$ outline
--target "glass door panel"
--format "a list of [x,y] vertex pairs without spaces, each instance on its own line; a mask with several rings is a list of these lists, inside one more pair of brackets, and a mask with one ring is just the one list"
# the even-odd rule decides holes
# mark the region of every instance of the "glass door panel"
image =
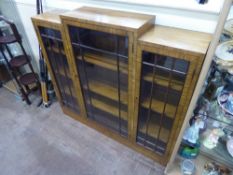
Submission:
[[76,61],[77,68],[81,82],[82,90],[84,95],[88,118],[92,119],[124,136],[127,136],[128,120],[128,39],[124,37],[102,32],[70,26],[69,29],[73,49]]
[[189,62],[183,60],[160,55],[154,54],[147,52],[143,52],[142,65],[141,79],[140,92],[139,113],[137,135],[137,143],[160,154],[164,154],[166,150],[166,146],[168,142],[175,118],[177,109],[183,89],[189,65]]
[[57,85],[59,90],[59,92],[61,95],[63,105],[64,105],[71,109],[75,112],[80,113],[77,99],[75,95],[75,93],[74,86],[72,81],[66,56],[64,51],[63,42],[61,38],[61,34],[60,31],[52,29],[41,27],[39,27],[40,34],[45,48],[47,53],[48,57],[55,79]]

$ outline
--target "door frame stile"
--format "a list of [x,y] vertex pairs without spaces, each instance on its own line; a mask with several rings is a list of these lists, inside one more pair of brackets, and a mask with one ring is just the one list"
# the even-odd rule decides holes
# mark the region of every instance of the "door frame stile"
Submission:
[[44,27],[51,28],[59,31],[59,25],[57,24],[47,23],[44,21],[40,21],[32,18],[33,25],[36,32],[37,37],[42,51],[43,57],[45,60],[47,66],[50,73],[51,79],[54,85],[54,89],[59,102],[62,107],[63,105],[61,101],[61,93],[58,87],[55,76],[48,57],[46,49],[44,46],[43,41],[40,34],[39,27],[39,26]]
[[66,53],[68,62],[70,69],[72,80],[74,84],[76,96],[77,96],[79,105],[80,107],[81,117],[83,117],[87,118],[87,114],[85,105],[84,100],[84,99],[80,82],[79,74],[76,67],[76,62],[73,49],[71,43],[71,39],[69,35],[68,26],[63,20],[62,22],[61,30],[62,32],[62,37],[65,42],[64,44],[65,44],[64,48]]

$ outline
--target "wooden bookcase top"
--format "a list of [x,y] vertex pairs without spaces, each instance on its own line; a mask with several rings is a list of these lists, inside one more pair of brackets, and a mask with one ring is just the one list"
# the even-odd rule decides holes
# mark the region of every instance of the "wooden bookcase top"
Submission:
[[57,24],[61,24],[61,20],[59,15],[66,12],[65,10],[51,10],[53,11],[48,11],[42,14],[37,15],[32,17],[33,20],[44,21],[50,23]]
[[62,14],[60,18],[65,19],[72,20],[87,23],[96,25],[100,25],[108,27],[112,27],[114,28],[127,30],[134,31],[140,29],[140,28],[148,23],[154,23],[155,19],[155,16],[128,12],[115,10],[105,9],[100,8],[86,7],[85,6],[72,11],[70,11]]
[[142,44],[150,46],[163,46],[193,53],[202,54],[206,54],[209,45],[212,38],[212,35],[207,33],[198,32],[182,29],[175,28],[156,25],[155,26],[145,33],[139,38],[139,43]]

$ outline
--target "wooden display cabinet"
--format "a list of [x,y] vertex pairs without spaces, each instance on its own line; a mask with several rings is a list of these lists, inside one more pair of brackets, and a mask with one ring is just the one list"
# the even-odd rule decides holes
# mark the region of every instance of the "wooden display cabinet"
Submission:
[[71,54],[70,60],[75,71],[76,82],[81,81],[81,89],[83,94],[86,113],[86,117],[111,130],[125,137],[132,138],[132,125],[134,105],[133,96],[133,79],[134,73],[133,71],[134,61],[136,57],[136,42],[138,37],[145,31],[152,27],[155,20],[154,16],[119,11],[87,7],[82,7],[82,8],[62,14],[61,18],[67,40],[66,46],[67,45]]
[[[49,12],[32,18],[34,26],[55,87],[56,93],[62,106],[64,113],[138,151],[164,165],[167,163],[181,126],[199,74],[211,38],[209,34],[159,26],[154,26],[155,16],[88,7],[83,7],[76,10],[60,14]],[[73,100],[68,100],[66,95],[71,95]]]
[[185,116],[201,67],[211,39],[211,35],[204,33],[195,32],[179,29],[160,26],[155,26],[139,38],[137,52],[136,77],[136,82],[135,86],[136,92],[135,98],[137,102],[135,108],[134,127],[135,138],[138,144],[146,148],[157,155],[158,160],[165,165],[169,158]]
[[69,66],[69,61],[66,56],[67,54],[67,50],[63,43],[65,39],[64,40],[62,29],[61,21],[58,14],[65,12],[63,11],[52,11],[44,14],[33,17],[32,20],[41,48],[43,56],[45,60],[55,89],[56,95],[61,105],[63,110],[67,109],[79,115],[81,114],[80,107],[78,101],[79,101],[76,94],[75,89],[72,78],[72,72]]

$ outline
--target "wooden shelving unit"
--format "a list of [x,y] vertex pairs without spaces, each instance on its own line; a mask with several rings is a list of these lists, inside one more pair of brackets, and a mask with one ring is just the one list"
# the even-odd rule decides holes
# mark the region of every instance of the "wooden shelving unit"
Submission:
[[68,115],[131,147],[164,165],[168,161],[181,125],[198,76],[211,38],[208,34],[160,26],[154,26],[155,16],[89,7],[83,7],[76,10],[58,14],[49,12],[32,18],[49,69],[55,88],[64,112]]

